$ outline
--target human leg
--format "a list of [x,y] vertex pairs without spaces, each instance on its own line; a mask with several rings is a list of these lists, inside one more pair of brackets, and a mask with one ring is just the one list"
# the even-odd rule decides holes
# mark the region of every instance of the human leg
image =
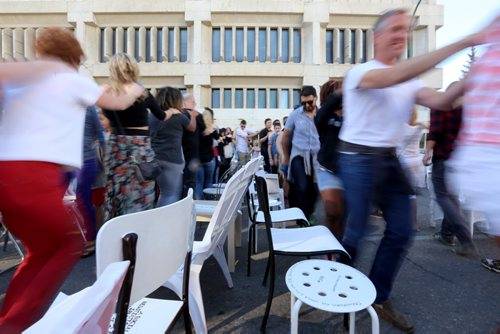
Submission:
[[318,185],[324,208],[325,208],[325,224],[336,237],[338,240],[342,240],[343,228],[343,211],[344,207],[343,188],[341,181],[336,175],[320,167],[317,171],[317,177]]
[[297,156],[291,161],[291,169],[293,180],[291,184],[293,187],[292,195],[293,193],[293,205],[299,208],[304,212],[305,216],[309,219],[314,210],[314,206],[317,195],[317,191],[314,183],[312,175],[306,175],[305,170],[303,157]]
[[79,258],[83,249],[83,239],[76,225],[71,220],[63,205],[62,200],[65,190],[62,179],[62,169],[58,165],[41,162],[0,162],[0,210],[3,216],[3,221],[6,226],[25,246],[27,253],[26,258],[16,271],[7,290],[2,308],[0,312],[0,332],[11,333],[18,333],[32,324],[42,316],[52,299]]
[[364,235],[370,211],[370,204],[373,199],[376,170],[376,157],[370,155],[356,154],[340,154],[338,163],[339,165],[339,176],[342,181],[344,188],[346,219],[342,243],[344,247],[351,256],[351,264],[356,259],[358,244]]
[[85,224],[87,233],[86,237],[87,241],[91,241],[95,240],[97,232],[96,225],[96,214],[92,200],[92,186],[94,183],[99,172],[97,160],[95,158],[91,158],[84,161],[77,179],[76,197],[76,201],[78,208],[82,214]]
[[436,199],[442,210],[444,215],[443,223],[441,229],[441,237],[445,240],[452,240],[455,234],[462,244],[471,244],[472,240],[470,236],[470,232],[466,224],[466,219],[462,211],[458,199],[448,189],[446,182],[446,166],[444,160],[438,160],[433,163],[432,183],[433,182]]
[[177,201],[181,198],[182,190],[182,175],[184,167],[184,164],[177,164],[170,162],[160,160],[160,164],[162,168],[162,173],[157,177],[156,181],[160,189],[160,195],[158,200],[157,207],[165,206],[166,205],[171,204]]

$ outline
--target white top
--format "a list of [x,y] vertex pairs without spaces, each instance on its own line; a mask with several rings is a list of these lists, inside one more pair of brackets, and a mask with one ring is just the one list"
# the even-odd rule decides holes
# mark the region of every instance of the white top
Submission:
[[411,158],[415,157],[420,158],[420,140],[422,136],[423,129],[421,125],[413,125],[405,124],[403,127],[403,138],[399,143],[397,149],[398,155],[405,157]]
[[235,133],[236,137],[236,151],[239,152],[244,153],[248,153],[248,140],[247,136],[250,134],[255,134],[255,131],[249,130],[246,128],[242,130],[241,127],[237,129]]
[[375,60],[356,66],[347,73],[343,86],[344,106],[343,110],[344,120],[339,136],[343,141],[373,147],[397,147],[403,133],[403,125],[409,121],[412,109],[415,103],[417,90],[425,86],[420,80],[414,79],[384,89],[362,89],[358,88],[359,83],[365,74],[372,69],[388,68],[389,66]]
[[14,89],[5,86],[5,92],[4,108],[0,114],[0,161],[22,160],[51,162],[72,167],[80,168],[82,163],[82,149],[84,125],[86,107],[94,104],[102,94],[100,87],[91,79],[76,72],[53,74],[27,86]]

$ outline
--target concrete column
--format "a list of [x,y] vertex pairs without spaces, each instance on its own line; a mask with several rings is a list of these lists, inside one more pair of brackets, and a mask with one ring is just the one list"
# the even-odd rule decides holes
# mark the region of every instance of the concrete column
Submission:
[[356,56],[355,63],[357,64],[362,62],[363,50],[363,34],[361,29],[356,29],[355,32],[355,50]]
[[231,56],[231,60],[233,63],[236,59],[236,28],[234,25],[232,28],[232,47]]
[[294,40],[293,36],[294,32],[294,28],[290,28],[289,31],[289,62],[293,63],[294,51]]
[[115,49],[117,53],[121,53],[125,51],[124,48],[124,31],[123,27],[117,27],[115,31]]
[[282,27],[278,27],[277,34],[278,34],[277,38],[278,46],[278,62],[283,62],[282,55]]
[[157,35],[157,31],[158,31],[156,27],[151,27],[150,32],[150,38],[151,38],[149,46],[149,51],[151,58],[151,62],[155,62],[158,60],[156,59],[157,53],[157,48],[158,44]]
[[243,88],[243,107],[246,108],[247,106],[247,88]]
[[220,47],[221,57],[220,55],[221,62],[226,60],[224,58],[225,52],[225,28],[226,27],[222,26],[220,28]]
[[12,29],[8,28],[3,28],[2,31],[1,35],[2,51],[2,58],[6,61],[12,61],[13,59],[13,52],[12,33]]
[[180,58],[180,33],[179,28],[180,27],[176,26],[174,28],[174,62],[178,62]]
[[351,63],[352,57],[353,56],[351,52],[351,43],[355,41],[351,41],[351,29],[345,29],[344,32],[344,49],[345,63],[347,64]]
[[104,51],[103,49],[104,58],[104,62],[108,62],[112,55],[113,47],[113,28],[109,27],[105,27],[107,28],[104,28],[103,41],[103,45]]
[[270,88],[267,88],[265,89],[266,93],[266,109],[269,109],[270,107]]
[[255,27],[255,58],[256,62],[259,62],[261,60],[257,57],[259,57],[259,27]]
[[[271,29],[270,27],[266,27],[266,62],[270,62],[270,40],[271,38],[270,33]],[[267,98],[266,100],[268,100]]]
[[333,58],[333,63],[340,63],[340,55],[339,30],[338,28],[334,28],[332,34],[333,45],[332,49],[333,55],[332,60]]
[[374,55],[374,36],[373,31],[372,29],[368,29],[366,33],[366,53],[367,61],[369,61],[373,59]]
[[126,53],[128,53],[130,55],[134,55],[135,51],[135,42],[136,44],[135,37],[135,28],[133,27],[128,27],[126,31],[127,37],[127,48]]
[[323,56],[322,50],[324,50],[324,37],[322,40],[321,35],[321,27],[319,22],[312,22],[312,63],[316,65],[321,65],[322,63],[322,54]]
[[32,28],[26,28],[24,31],[24,57],[29,60],[33,60],[35,57],[35,53],[33,47],[35,39],[35,30]]
[[[247,57],[247,43],[248,45],[247,38],[248,29],[246,25],[243,29],[243,42],[244,40],[243,49],[244,47],[243,54],[243,61],[246,62],[248,58]],[[243,104],[246,106],[246,103]],[[244,98],[245,100],[245,97]]]
[[236,98],[235,97],[235,93],[236,91],[234,87],[232,88],[231,89],[231,106],[230,108],[234,109],[236,104],[235,103]]
[[24,45],[25,47],[24,38],[24,32],[22,28],[15,28],[13,31],[13,57],[17,60],[24,60]]
[[168,61],[169,46],[168,41],[169,43],[169,28],[167,27],[163,27],[162,30],[162,61]]

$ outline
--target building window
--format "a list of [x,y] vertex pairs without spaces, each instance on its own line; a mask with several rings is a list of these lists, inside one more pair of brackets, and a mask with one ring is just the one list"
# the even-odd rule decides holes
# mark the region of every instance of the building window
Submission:
[[368,31],[364,30],[362,32],[362,58],[361,60],[364,64],[367,60],[367,47],[368,49],[367,42],[367,32]]
[[244,32],[243,28],[237,28],[236,31],[236,61],[239,62],[243,62],[244,58]]
[[255,108],[255,89],[247,89],[247,108],[251,108],[251,109]]
[[270,89],[269,106],[269,108],[274,108],[274,109],[278,108],[278,100],[277,89]]
[[162,50],[163,48],[163,30],[159,28],[157,30],[157,34],[156,38],[157,42],[156,57],[157,62],[162,62],[163,60]]
[[236,89],[235,92],[235,108],[242,108],[244,107],[243,100],[243,89]]
[[345,32],[342,28],[342,30],[339,30],[339,62],[340,64],[344,64],[345,62]]
[[259,54],[259,62],[265,62],[266,60],[267,42],[267,38],[266,29],[264,28],[260,28],[259,31],[259,38],[258,42]]
[[140,29],[136,28],[134,30],[134,36],[135,42],[134,53],[136,61],[138,62],[141,60],[140,57],[140,42],[139,44],[140,38],[139,30]]
[[293,59],[294,63],[300,63],[301,61],[301,30],[299,29],[293,29],[293,44],[294,48],[293,53]]
[[301,100],[300,99],[300,94],[301,90],[299,89],[293,89],[293,109],[299,108]]
[[230,28],[226,28],[224,32],[224,58],[225,62],[231,62],[232,60],[232,43],[233,45],[232,36],[232,29]]
[[231,89],[224,89],[224,108],[232,108],[231,97]]
[[288,63],[289,59],[289,30],[287,29],[283,29],[282,32],[282,62],[284,63]]
[[258,89],[258,108],[266,108],[266,89]]
[[356,32],[355,30],[351,30],[350,35],[350,41],[351,57],[350,62],[351,64],[355,64],[356,62]]
[[212,108],[220,108],[220,89],[212,89]]
[[282,89],[280,93],[279,106],[280,109],[287,109],[289,106],[289,90],[287,89]]
[[220,28],[213,28],[212,33],[212,61],[215,62],[220,62],[220,54],[221,41]]
[[169,28],[168,30],[169,32],[168,45],[169,43],[168,50],[168,62],[174,62],[175,58],[175,42],[174,44],[175,33],[173,28]]
[[145,60],[146,62],[150,62],[152,61],[151,48],[151,28],[146,28],[146,45],[145,56]]
[[272,28],[270,32],[270,59],[271,63],[276,63],[278,60],[278,46],[279,48],[278,41],[278,31],[276,28]]
[[255,60],[255,37],[256,37],[254,28],[252,28],[247,30],[247,58],[248,62],[254,62]]
[[186,62],[187,60],[187,50],[188,40],[187,29],[185,28],[181,28],[180,31],[180,43],[179,48],[180,46],[180,52],[179,61],[182,62]]
[[329,64],[333,63],[333,30],[327,30],[326,33],[326,63],[330,63]]

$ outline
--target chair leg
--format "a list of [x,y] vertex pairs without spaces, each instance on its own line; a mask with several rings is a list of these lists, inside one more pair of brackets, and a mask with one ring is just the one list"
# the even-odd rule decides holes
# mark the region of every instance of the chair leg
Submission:
[[291,334],[297,334],[298,332],[298,324],[299,312],[302,305],[302,302],[298,299],[291,292]]
[[223,273],[228,284],[228,288],[233,288],[233,283],[231,275],[229,271],[228,265],[226,259],[224,255],[223,245],[219,244],[215,249],[213,254],[219,265]]
[[251,224],[250,228],[249,226],[248,237],[250,239],[248,239],[247,266],[247,276],[250,276],[251,270],[251,257],[253,245],[253,230],[255,229],[255,225],[253,224]]
[[267,303],[264,316],[262,321],[261,328],[261,332],[265,332],[269,315],[273,298],[274,293],[275,277],[275,267],[274,256],[270,256],[270,260],[268,263],[270,266],[270,281],[268,293]]
[[371,318],[372,326],[372,334],[379,334],[379,321],[378,316],[376,312],[371,305],[366,309],[367,310]]
[[269,273],[271,262],[271,257],[275,256],[270,252],[266,266],[266,268],[262,284],[264,286],[266,286],[267,278]]

